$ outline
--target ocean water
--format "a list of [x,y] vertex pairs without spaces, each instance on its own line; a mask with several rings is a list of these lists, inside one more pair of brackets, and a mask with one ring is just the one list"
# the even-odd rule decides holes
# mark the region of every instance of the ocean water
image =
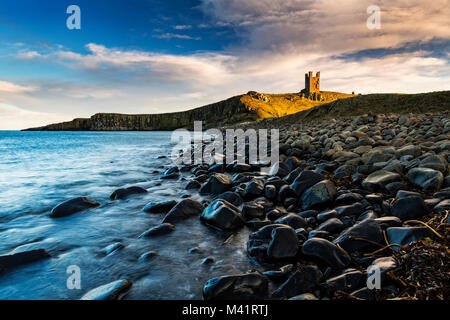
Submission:
[[[174,199],[179,200],[188,192],[182,188],[183,178],[175,181],[162,181],[160,177],[164,169],[172,165],[169,159],[157,159],[162,155],[169,156],[172,146],[169,132],[32,132],[0,131],[0,255],[35,249],[45,249],[51,254],[51,258],[0,273],[0,299],[77,299],[91,289],[119,279],[129,279],[134,285],[124,299],[200,299],[203,286],[208,279],[225,274],[241,273],[256,267],[247,259],[245,247],[249,231],[244,229],[233,235],[228,234],[213,230],[204,225],[195,217],[177,224],[175,232],[161,237],[149,239],[138,239],[139,235],[149,228],[159,224],[164,216],[145,213],[141,210],[148,202]],[[100,202],[101,206],[65,218],[53,219],[48,216],[53,207],[64,201],[79,196],[87,196]],[[108,198],[115,189],[129,186],[140,186],[149,190],[148,194],[134,196],[125,200],[113,201]],[[81,289],[68,289],[67,284],[67,267],[77,265],[81,271]],[[126,247],[109,255],[103,254],[103,248],[119,241]],[[139,255],[149,251],[157,251],[159,255],[148,261],[138,261]],[[215,262],[206,266],[201,263],[205,257],[213,257]],[[200,247],[199,253],[188,253],[192,247]]]

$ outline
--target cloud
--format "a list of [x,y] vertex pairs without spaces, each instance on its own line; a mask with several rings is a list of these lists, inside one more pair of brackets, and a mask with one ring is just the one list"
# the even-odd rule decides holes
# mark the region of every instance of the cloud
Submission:
[[25,86],[19,85],[9,82],[4,81],[0,81],[0,93],[22,93],[31,92],[37,90],[37,88],[32,86]]
[[[248,50],[294,51],[301,52],[309,51],[319,53],[336,54],[376,48],[395,47],[414,41],[428,41],[434,38],[450,39],[450,0],[425,1],[421,0],[347,0],[343,1],[325,0],[202,0],[201,9],[208,15],[212,17],[219,23],[228,23],[238,30],[237,34],[246,39],[245,45]],[[381,9],[381,30],[369,30],[365,24],[369,16],[366,11],[368,6],[377,4]]]
[[0,102],[0,128],[7,130],[18,130],[26,128],[33,127],[38,123],[42,124],[47,123],[59,122],[66,118],[62,115],[54,112],[48,113],[31,111],[20,108],[16,106]]
[[175,38],[175,39],[194,40],[201,40],[201,38],[199,37],[194,37],[187,35],[183,34],[165,33],[163,34],[156,35],[152,36],[155,38],[162,39],[171,39]]
[[192,26],[190,25],[177,25],[173,27],[173,29],[178,30],[187,30],[192,28]]

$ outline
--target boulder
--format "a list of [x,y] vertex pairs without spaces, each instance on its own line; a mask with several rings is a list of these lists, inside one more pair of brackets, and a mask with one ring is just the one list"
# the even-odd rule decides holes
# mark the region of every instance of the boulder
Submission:
[[252,272],[239,275],[231,275],[214,278],[207,281],[203,289],[203,298],[206,300],[224,300],[247,299],[255,299],[264,297],[267,292],[268,286],[268,279],[259,272]]
[[446,159],[442,156],[438,155],[430,155],[422,160],[420,163],[419,167],[424,168],[428,168],[433,169],[439,171],[444,174],[447,170],[448,163]]
[[376,192],[382,190],[384,190],[387,184],[398,181],[400,180],[400,176],[399,174],[384,170],[380,170],[372,173],[362,182],[362,186],[363,188],[372,192]]
[[91,290],[82,296],[81,300],[118,300],[131,288],[132,284],[129,280],[118,280],[102,286],[101,286]]
[[345,227],[344,223],[340,220],[337,218],[330,218],[321,224],[316,230],[319,231],[326,231],[332,234],[338,232],[342,231]]
[[275,224],[282,224],[287,225],[293,228],[294,229],[305,228],[307,225],[306,219],[296,214],[290,213],[274,221]]
[[49,253],[43,249],[35,249],[37,250],[32,250],[20,252],[12,254],[0,256],[0,273],[4,269],[9,269],[17,267],[23,265],[35,262],[44,259],[51,257]]
[[199,216],[205,208],[199,201],[189,198],[181,201],[170,210],[163,219],[162,223],[170,223],[174,224],[175,223],[186,219],[193,216]]
[[310,170],[306,170],[301,172],[290,186],[290,188],[298,195],[296,196],[301,196],[307,189],[313,186],[324,179],[322,175]]
[[[390,244],[398,244],[403,246],[423,239],[432,235],[431,231],[425,227],[420,226],[418,227],[392,227],[387,229],[387,237]],[[397,247],[392,247],[395,249],[400,249]]]
[[228,175],[219,173],[217,173],[210,177],[210,178],[207,183],[203,185],[200,189],[200,194],[207,194],[218,195],[229,190],[231,188],[232,184],[232,180]]
[[275,298],[289,298],[313,291],[322,279],[323,275],[317,266],[313,265],[303,265],[295,272],[275,291],[273,292],[272,296]]
[[423,216],[428,213],[428,209],[422,197],[420,196],[412,196],[400,198],[395,200],[391,207],[391,213],[396,217],[404,221],[418,218]]
[[327,265],[335,269],[342,269],[346,267],[350,264],[351,260],[348,254],[343,250],[334,244],[327,240],[319,238],[313,238],[308,240],[303,244],[302,249],[302,253],[307,256],[315,258],[323,262]]
[[444,178],[441,172],[433,169],[425,168],[414,168],[409,171],[407,177],[410,182],[426,191],[436,191],[440,189],[443,183]]
[[358,288],[363,280],[364,276],[362,272],[355,269],[349,269],[344,271],[341,275],[336,276],[326,280],[326,286],[329,290],[333,292],[338,290],[347,292],[352,291]]
[[159,225],[152,228],[151,228],[140,235],[139,237],[151,237],[163,235],[173,232],[175,230],[175,226],[169,223],[163,223]]
[[329,203],[333,200],[336,193],[336,188],[333,182],[329,180],[325,180],[318,183],[306,190],[303,194],[301,198],[302,204],[302,209],[305,210],[311,209],[315,207]]
[[265,208],[261,204],[255,203],[245,203],[242,208],[242,216],[246,222],[247,221],[257,218],[258,219],[264,219],[265,217]]
[[151,213],[166,213],[170,211],[176,204],[177,206],[178,201],[174,200],[168,200],[170,201],[156,202],[151,202],[146,205],[143,210],[144,212]]
[[237,208],[226,200],[214,200],[208,207],[204,209],[201,215],[200,219],[204,222],[211,226],[224,230],[228,231],[236,229],[241,227],[244,225],[244,221],[238,208]]
[[220,199],[225,200],[234,205],[235,206],[239,206],[241,205],[243,201],[241,197],[237,193],[229,191],[226,192],[221,194],[215,199],[219,200]]
[[148,191],[140,187],[136,186],[133,186],[128,188],[123,188],[115,190],[110,196],[111,201],[112,200],[121,200],[125,199],[130,196],[138,194],[141,194],[148,193]]
[[100,205],[97,201],[90,199],[86,197],[79,197],[67,201],[60,204],[53,208],[50,214],[50,217],[55,218],[63,217],[71,215],[88,209],[96,207]]
[[[363,251],[374,247],[375,246],[369,242],[374,242],[379,244],[380,246],[384,246],[384,238],[380,226],[373,220],[364,220],[343,231],[333,242],[334,244],[338,245],[342,248],[349,253],[353,253],[357,251]],[[379,248],[377,245],[375,248]]]
[[260,180],[256,179],[252,179],[247,185],[245,189],[244,194],[247,197],[257,197],[262,195],[264,190],[264,183]]

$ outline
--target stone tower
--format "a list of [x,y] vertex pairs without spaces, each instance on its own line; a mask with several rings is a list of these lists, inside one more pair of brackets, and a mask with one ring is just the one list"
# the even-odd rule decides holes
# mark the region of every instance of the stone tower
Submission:
[[313,72],[311,71],[306,74],[305,75],[305,92],[307,97],[311,97],[318,96],[320,93],[320,72],[317,72],[315,77],[313,77]]

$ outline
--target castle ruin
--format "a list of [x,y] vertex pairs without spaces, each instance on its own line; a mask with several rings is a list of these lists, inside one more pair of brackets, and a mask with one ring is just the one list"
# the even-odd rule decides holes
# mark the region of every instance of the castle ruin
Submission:
[[305,89],[301,91],[301,96],[311,100],[319,101],[323,99],[322,98],[320,92],[320,72],[317,72],[315,77],[314,78],[313,73],[314,72],[310,71],[309,72],[305,74]]

